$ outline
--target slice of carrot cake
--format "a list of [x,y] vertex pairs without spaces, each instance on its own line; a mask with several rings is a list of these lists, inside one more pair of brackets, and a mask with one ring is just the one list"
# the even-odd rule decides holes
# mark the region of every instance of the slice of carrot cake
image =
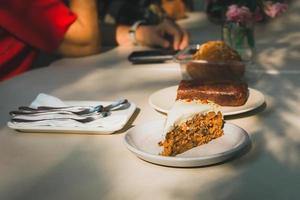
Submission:
[[162,141],[159,142],[159,145],[163,147],[161,155],[166,156],[175,156],[188,150],[200,145],[205,144],[216,138],[217,138],[223,135],[223,117],[220,111],[217,111],[216,106],[211,103],[207,103],[205,104],[198,101],[192,101],[188,102],[184,101],[176,101],[174,105],[170,111],[165,125],[164,133],[162,137]]

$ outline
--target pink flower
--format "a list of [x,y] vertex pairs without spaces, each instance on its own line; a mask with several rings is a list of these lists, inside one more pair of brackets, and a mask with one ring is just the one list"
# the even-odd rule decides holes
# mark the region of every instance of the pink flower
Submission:
[[229,6],[227,11],[226,14],[227,20],[229,21],[246,24],[253,21],[253,15],[249,9],[250,8],[244,7],[246,6],[239,7],[235,4],[230,6]]
[[266,1],[265,4],[265,8],[264,10],[267,15],[272,18],[274,18],[280,15],[285,12],[288,8],[288,5],[286,3],[282,3],[276,2],[278,3],[274,3],[271,1]]

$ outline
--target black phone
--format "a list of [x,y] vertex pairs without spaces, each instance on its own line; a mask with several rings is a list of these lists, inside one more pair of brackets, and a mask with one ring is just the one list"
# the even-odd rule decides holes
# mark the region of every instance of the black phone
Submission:
[[156,50],[151,50],[135,51],[131,53],[128,57],[128,60],[134,64],[138,64],[157,63],[161,63],[166,61],[173,60],[175,54],[179,52],[177,50],[167,49],[154,49]]

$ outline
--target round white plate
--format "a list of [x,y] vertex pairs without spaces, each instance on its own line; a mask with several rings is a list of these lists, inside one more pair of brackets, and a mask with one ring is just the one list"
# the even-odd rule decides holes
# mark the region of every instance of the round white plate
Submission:
[[[155,92],[149,97],[149,104],[155,109],[160,112],[165,113],[167,114],[173,105],[176,99],[177,90],[178,86],[173,86],[171,87],[165,88]],[[257,108],[263,104],[265,100],[264,95],[259,91],[252,88],[249,88],[249,96],[247,101],[244,105],[240,106],[221,106],[220,109],[224,116],[233,115],[242,113],[247,112],[256,108]]]
[[226,160],[236,155],[251,142],[246,131],[239,127],[233,124],[225,123],[224,128],[224,135],[206,144],[194,148],[174,157],[162,156],[158,154],[163,150],[158,144],[161,139],[165,121],[163,120],[149,122],[132,128],[125,136],[124,141],[128,149],[141,159],[157,164],[161,165],[177,167],[192,167],[209,165],[218,163]]

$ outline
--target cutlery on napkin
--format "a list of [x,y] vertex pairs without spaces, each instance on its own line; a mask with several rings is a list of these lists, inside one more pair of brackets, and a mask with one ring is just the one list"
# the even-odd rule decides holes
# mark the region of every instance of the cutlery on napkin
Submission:
[[67,105],[61,100],[56,97],[41,93],[43,94],[38,95],[29,107],[23,106],[19,107],[19,110],[10,112],[12,118],[10,123],[18,124],[24,126],[45,126],[68,127],[110,127],[124,120],[125,116],[121,114],[115,115],[110,115],[110,112],[115,110],[122,109],[127,109],[131,104],[125,99],[117,101],[107,106],[100,105],[96,106],[71,106]]

